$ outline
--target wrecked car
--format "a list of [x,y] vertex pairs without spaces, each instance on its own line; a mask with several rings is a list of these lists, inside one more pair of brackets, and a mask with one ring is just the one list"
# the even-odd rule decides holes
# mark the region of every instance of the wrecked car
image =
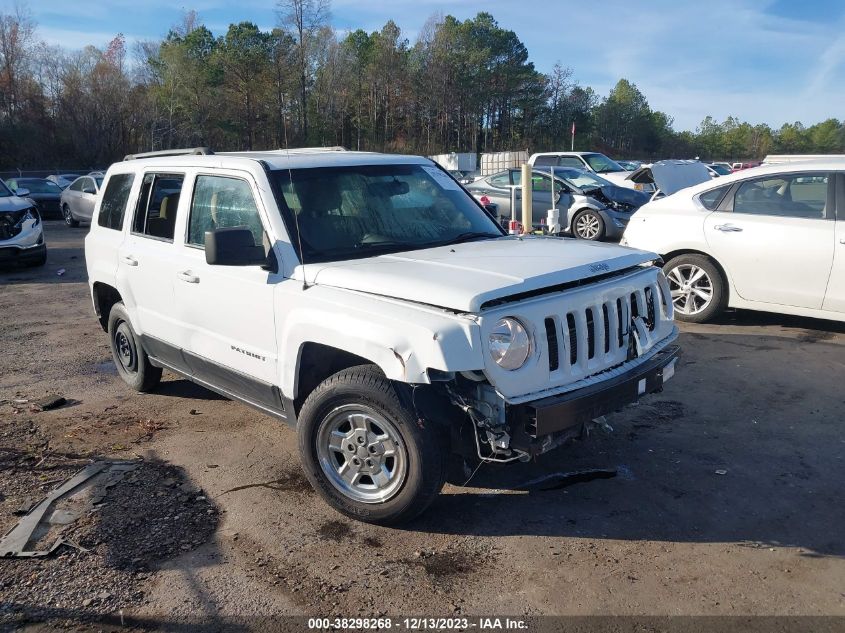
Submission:
[[[619,186],[591,172],[568,167],[535,168],[532,172],[532,222],[535,228],[543,228],[552,202],[551,169],[555,177],[555,206],[560,209],[561,230],[581,239],[591,240],[620,239],[632,213],[649,200],[649,196],[637,191]],[[520,216],[522,192],[520,186],[522,172],[518,169],[510,169],[478,180],[466,185],[467,190],[484,202],[489,201],[495,203],[501,221],[506,224],[511,218],[511,191],[516,187],[517,217]]]
[[36,203],[27,197],[30,193],[26,188],[20,188],[14,193],[0,180],[0,263],[18,263],[30,266],[42,266],[46,263],[47,255],[41,218]]
[[674,194],[682,189],[709,181],[715,176],[707,165],[696,160],[664,160],[643,166],[631,173],[627,178],[635,189],[648,194],[651,200]]
[[312,149],[214,154],[207,148],[130,156],[109,168],[84,247],[93,306],[108,337],[118,373],[129,386],[141,392],[156,390],[164,368],[284,421],[295,428],[304,472],[319,495],[338,511],[363,521],[384,524],[405,521],[425,510],[448,479],[463,484],[479,462],[527,461],[589,431],[602,416],[657,390],[673,375],[679,351],[669,288],[654,253],[554,237],[506,235],[497,221],[442,168],[422,157]]

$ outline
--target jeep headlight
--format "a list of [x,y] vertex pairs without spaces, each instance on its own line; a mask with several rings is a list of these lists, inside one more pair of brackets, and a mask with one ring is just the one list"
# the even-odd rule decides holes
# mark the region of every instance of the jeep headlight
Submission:
[[505,317],[498,321],[489,336],[490,353],[493,360],[502,368],[508,370],[514,370],[522,367],[530,356],[532,345],[531,337],[526,329],[520,321],[511,317]]

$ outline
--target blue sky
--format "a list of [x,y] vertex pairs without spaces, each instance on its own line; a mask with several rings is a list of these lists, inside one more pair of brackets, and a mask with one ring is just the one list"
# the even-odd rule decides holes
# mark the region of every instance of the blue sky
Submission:
[[[491,13],[503,27],[514,30],[527,47],[537,69],[547,73],[557,61],[572,68],[575,79],[604,95],[621,76],[637,84],[653,107],[674,116],[676,129],[693,129],[708,113],[721,120],[730,114],[753,123],[765,122],[775,126],[798,120],[808,125],[830,117],[845,118],[845,3],[840,0],[647,0],[603,0],[597,3],[580,0],[486,0],[482,3],[463,0],[332,0],[332,25],[339,30],[377,30],[389,19],[396,21],[412,44],[426,19],[436,11],[466,19],[483,10]],[[132,40],[161,38],[187,8],[197,10],[202,21],[218,35],[232,22],[248,20],[268,29],[276,23],[275,0],[98,0],[81,10],[80,4],[61,0],[30,0],[27,6],[38,24],[39,34],[46,42],[73,49],[89,44],[102,46],[119,31]],[[11,10],[15,0],[0,0],[2,10]]]

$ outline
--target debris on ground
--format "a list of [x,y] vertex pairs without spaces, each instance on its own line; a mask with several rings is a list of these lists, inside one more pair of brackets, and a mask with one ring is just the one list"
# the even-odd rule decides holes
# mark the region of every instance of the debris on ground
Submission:
[[[80,485],[80,491],[85,488],[88,502],[76,504],[57,503],[48,514],[57,522],[41,526],[48,528],[37,540],[26,543],[29,550],[49,547],[60,536],[68,547],[59,547],[51,556],[3,559],[0,567],[0,630],[21,626],[25,623],[66,621],[102,621],[125,609],[139,606],[146,598],[146,584],[156,569],[167,561],[190,552],[208,542],[217,528],[220,516],[217,507],[199,487],[189,481],[183,469],[157,460],[133,462],[134,470],[126,472],[110,487]],[[79,472],[91,460],[49,449],[49,443],[39,426],[30,421],[0,422],[0,488],[4,495],[0,502],[0,535],[19,523],[13,511],[26,506],[27,513],[52,491]],[[188,495],[179,488],[187,482],[195,494]],[[100,476],[94,476],[88,483],[95,484]]]
[[[137,464],[126,462],[110,462],[100,461],[88,465],[55,489],[36,505],[30,504],[28,499],[21,507],[30,506],[23,518],[0,539],[0,557],[32,558],[46,556],[54,552],[63,544],[68,544],[81,549],[59,533],[52,544],[42,549],[35,548],[35,543],[39,541],[48,541],[48,535],[56,531],[51,526],[66,526],[92,510],[105,497],[105,490],[115,484],[127,472],[136,468]],[[33,542],[33,549],[26,550],[26,545]]]
[[31,405],[34,412],[52,410],[63,406],[68,403],[64,397],[57,395],[50,395],[33,402]]

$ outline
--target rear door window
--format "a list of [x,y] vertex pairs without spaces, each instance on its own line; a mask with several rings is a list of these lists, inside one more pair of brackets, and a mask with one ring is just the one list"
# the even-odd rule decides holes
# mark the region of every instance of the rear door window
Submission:
[[768,176],[743,182],[736,191],[733,209],[734,213],[811,219],[824,219],[827,213],[828,185],[828,174],[807,172]]
[[558,158],[555,156],[538,156],[535,160],[534,165],[535,167],[542,166],[554,166],[558,165]]
[[562,166],[579,168],[580,169],[585,169],[586,165],[580,158],[572,156],[561,156],[558,160],[558,165]]
[[115,230],[122,230],[123,220],[127,204],[134,179],[134,173],[127,174],[116,174],[111,177],[103,193],[98,220],[98,226]]
[[503,172],[505,173],[498,174],[489,178],[488,181],[492,186],[502,188],[506,188],[510,186],[510,177],[508,172]]
[[133,233],[173,242],[178,204],[184,179],[184,174],[151,174],[147,173],[144,177],[133,223]]

